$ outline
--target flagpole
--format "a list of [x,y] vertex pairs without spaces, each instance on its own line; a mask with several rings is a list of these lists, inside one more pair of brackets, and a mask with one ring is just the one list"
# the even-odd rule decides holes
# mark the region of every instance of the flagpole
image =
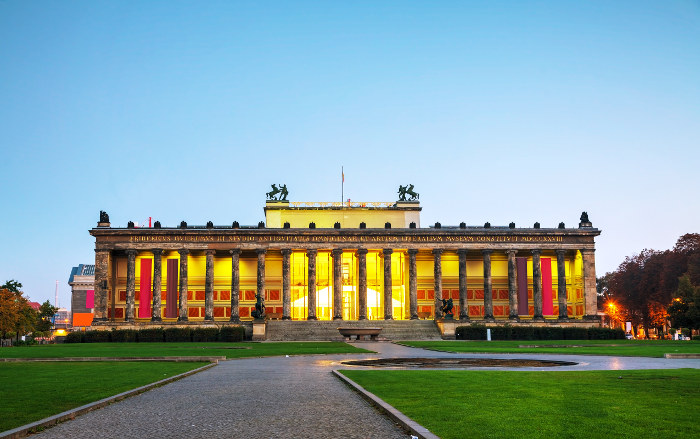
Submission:
[[341,168],[341,207],[343,202],[344,204],[344,169],[342,165]]

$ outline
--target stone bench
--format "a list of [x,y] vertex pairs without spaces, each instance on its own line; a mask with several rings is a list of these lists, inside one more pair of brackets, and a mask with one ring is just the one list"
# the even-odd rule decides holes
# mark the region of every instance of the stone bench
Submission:
[[418,312],[417,314],[419,319],[425,320],[426,319],[430,319],[432,316],[430,312]]
[[268,320],[281,320],[282,318],[282,313],[269,312],[265,315]]
[[338,330],[343,337],[348,341],[352,340],[352,336],[356,336],[356,340],[360,340],[362,336],[363,337],[369,336],[371,340],[376,341],[378,336],[382,329],[383,328],[357,328],[343,327],[339,327]]

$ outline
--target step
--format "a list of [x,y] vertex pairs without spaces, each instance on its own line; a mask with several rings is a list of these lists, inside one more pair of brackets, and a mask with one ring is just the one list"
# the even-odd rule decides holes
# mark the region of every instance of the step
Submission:
[[319,341],[323,340],[330,341],[343,341],[344,339],[339,333],[337,327],[361,328],[378,327],[383,328],[379,338],[390,340],[440,340],[441,336],[438,328],[434,321],[430,320],[416,321],[417,320],[395,321],[372,320],[368,321],[267,321],[266,340],[275,341],[292,341],[300,340]]

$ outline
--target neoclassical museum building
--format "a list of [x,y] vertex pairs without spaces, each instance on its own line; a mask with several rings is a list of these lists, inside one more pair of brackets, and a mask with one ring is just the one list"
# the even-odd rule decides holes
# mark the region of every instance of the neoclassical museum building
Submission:
[[90,233],[95,239],[94,326],[103,327],[225,324],[252,321],[258,292],[264,298],[266,320],[376,322],[395,320],[442,320],[443,299],[452,299],[454,321],[523,324],[597,324],[597,312],[594,240],[601,232],[592,226],[585,211],[575,229],[559,223],[557,227],[516,227],[514,223],[503,227],[435,224],[421,227],[419,201],[349,203],[309,203],[269,200],[265,204],[265,221],[251,227],[237,224],[192,226],[185,223],[167,228],[156,221],[152,227],[114,227],[105,212]]

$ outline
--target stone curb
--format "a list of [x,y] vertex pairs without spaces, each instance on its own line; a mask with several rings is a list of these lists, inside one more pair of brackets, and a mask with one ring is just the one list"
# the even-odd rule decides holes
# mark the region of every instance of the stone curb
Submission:
[[669,359],[700,359],[700,354],[696,353],[666,353],[665,355],[664,353],[664,358]]
[[172,362],[200,362],[204,361],[218,364],[218,361],[226,360],[226,356],[170,356],[168,357],[75,357],[53,358],[0,358],[0,362],[90,362],[113,361],[149,361]]
[[352,389],[359,393],[362,397],[394,421],[399,424],[413,435],[421,439],[441,439],[432,433],[427,429],[411,419],[372,393],[366,390],[354,381],[340,373],[338,370],[333,370],[332,373]]
[[115,395],[72,409],[14,429],[0,432],[0,439],[12,439],[25,437],[32,433],[39,431],[65,421],[73,419],[83,414],[106,406],[110,404],[164,385],[216,366],[219,363],[212,363],[193,370],[152,383]]

